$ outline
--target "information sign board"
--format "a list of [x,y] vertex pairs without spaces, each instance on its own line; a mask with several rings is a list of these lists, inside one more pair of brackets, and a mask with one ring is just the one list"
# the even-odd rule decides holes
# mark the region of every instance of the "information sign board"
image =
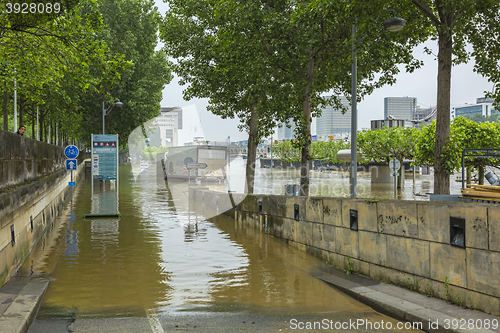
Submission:
[[118,135],[111,135],[107,134],[101,135],[96,135],[92,134],[92,174],[94,180],[116,180],[118,173]]

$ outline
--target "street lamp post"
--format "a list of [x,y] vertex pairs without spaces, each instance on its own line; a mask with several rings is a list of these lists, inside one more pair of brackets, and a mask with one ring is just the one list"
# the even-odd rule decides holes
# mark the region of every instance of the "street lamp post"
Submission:
[[105,133],[105,117],[111,110],[115,105],[119,107],[120,107],[124,104],[122,102],[118,101],[116,103],[112,105],[107,109],[105,109],[105,102],[103,102],[103,112],[102,117],[103,127],[102,125],[103,131],[103,136]]
[[[351,112],[351,160],[350,165],[351,169],[350,186],[350,190],[351,198],[357,198],[357,66],[356,43],[358,42],[356,39],[356,25],[352,25],[352,76],[351,87],[352,91]],[[375,22],[385,13],[392,12],[393,16],[380,24],[387,30],[394,32],[401,30],[404,26],[406,22],[404,19],[397,17],[395,11],[391,10],[382,12],[376,19]]]

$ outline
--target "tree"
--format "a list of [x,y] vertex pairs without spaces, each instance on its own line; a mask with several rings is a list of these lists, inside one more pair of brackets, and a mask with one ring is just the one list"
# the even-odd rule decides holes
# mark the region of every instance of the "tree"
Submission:
[[311,145],[311,158],[325,162],[334,163],[341,163],[336,154],[341,150],[347,149],[350,147],[350,143],[347,143],[343,141],[335,141],[323,141],[313,142]]
[[191,0],[193,1],[169,1],[169,9],[161,26],[161,37],[165,43],[164,52],[177,60],[172,69],[181,77],[180,83],[187,86],[184,92],[184,98],[188,100],[194,97],[209,98],[209,111],[224,118],[240,118],[239,129],[248,131],[248,158],[246,166],[246,193],[253,193],[253,189],[257,146],[263,137],[268,137],[279,121],[289,118],[287,106],[281,99],[286,93],[287,86],[276,80],[264,57],[265,42],[260,36],[262,29],[268,25],[265,21],[265,14],[259,6],[259,2],[232,1],[220,2]]
[[[51,110],[55,119],[68,116],[74,108],[67,108],[68,104],[73,106],[78,102],[81,92],[92,85],[99,85],[102,81],[113,82],[118,78],[117,68],[123,66],[120,55],[111,55],[105,44],[92,38],[98,30],[102,28],[101,15],[97,12],[93,0],[62,2],[59,12],[45,15],[22,14],[6,15],[0,19],[0,81],[5,88],[4,95],[4,102],[12,97],[14,79],[17,83],[17,92],[26,99],[26,113],[33,117],[36,113],[36,106],[46,104],[46,110]],[[4,123],[8,115],[4,104]],[[93,65],[93,74],[89,69],[89,64]],[[71,86],[71,90],[65,89]]]
[[[378,163],[388,163],[393,158],[395,158],[402,162],[405,160],[413,160],[415,152],[415,139],[419,130],[413,127],[407,128],[397,127],[389,128],[385,127],[378,130],[365,130],[358,134],[358,140],[359,148],[362,153],[363,159],[367,162],[374,161]],[[398,186],[401,187],[401,175],[398,179]],[[404,168],[400,168],[400,176],[403,171],[404,173]]]
[[[105,127],[107,133],[117,133],[121,139],[121,146],[125,145],[129,134],[138,126],[150,119],[159,115],[163,86],[172,79],[164,53],[155,50],[157,45],[158,21],[158,13],[151,0],[127,0],[121,1],[103,0],[98,3],[98,9],[102,16],[106,29],[94,35],[95,40],[107,45],[112,55],[120,54],[129,66],[118,71],[120,79],[116,82],[111,81],[104,81],[99,85],[90,86],[86,94],[82,95],[78,110],[81,121],[80,126],[81,130],[80,139],[88,144],[90,133],[102,133],[102,123],[103,103],[105,110],[118,99],[124,104],[121,108],[113,108],[105,118],[106,123]],[[93,73],[100,74],[99,69],[89,64]]]
[[[411,0],[412,4],[421,11],[428,21],[432,28],[432,37],[438,40],[439,49],[437,54],[438,70],[436,139],[433,162],[435,171],[434,178],[434,194],[449,194],[450,188],[449,169],[445,164],[443,149],[447,144],[450,133],[450,93],[452,65],[468,61],[472,55],[476,60],[475,69],[480,73],[487,75],[495,82],[500,82],[498,63],[500,56],[498,51],[499,41],[499,35],[498,18],[500,14],[500,3],[496,0],[474,1],[432,0]],[[474,51],[468,52],[466,48],[467,43],[471,43]],[[500,98],[497,93],[497,103]]]
[[271,147],[273,155],[278,159],[288,162],[293,162],[300,161],[300,150],[297,143],[286,140],[282,141],[276,141]]
[[[396,63],[406,62],[410,71],[420,63],[412,61],[411,48],[421,40],[420,28],[415,15],[407,15],[411,33],[402,34],[397,38],[389,38],[386,31],[376,31],[366,22],[375,21],[372,16],[373,12],[382,13],[385,5],[382,1],[370,1],[336,2],[319,0],[299,2],[286,0],[239,1],[235,0],[213,1],[209,0],[184,2],[171,0],[169,4],[170,12],[162,28],[167,52],[180,54],[176,70],[187,84],[195,84],[193,90],[202,89],[205,94],[197,97],[208,97],[221,105],[230,105],[228,116],[242,113],[249,127],[249,156],[253,155],[250,145],[255,130],[264,128],[271,118],[286,119],[291,116],[297,124],[297,135],[301,149],[301,195],[308,195],[309,189],[310,133],[311,117],[320,113],[318,105],[333,105],[343,108],[337,95],[350,95],[350,80],[349,75],[351,63],[351,25],[357,23],[362,38],[358,46],[362,50],[368,43],[371,47],[360,55],[364,62],[360,69],[360,96],[384,84],[393,83],[397,70]],[[214,84],[205,84],[207,76],[216,77],[218,73],[224,79]],[[328,100],[322,97],[323,93],[333,89],[336,96]],[[191,67],[193,61],[200,65],[195,68]],[[276,112],[273,117],[263,112]],[[380,73],[376,80],[375,73]]]
[[[500,147],[500,124],[487,122],[483,123],[476,123],[463,117],[456,117],[451,124],[449,139],[446,146],[442,150],[442,160],[443,168],[448,176],[461,169],[461,161],[463,149],[471,149],[494,148]],[[436,130],[436,121],[433,121],[430,125],[424,126],[419,134],[415,137],[415,158],[417,165],[431,164],[434,159],[434,150]],[[499,166],[499,160],[480,158],[466,158],[465,163],[466,167],[472,167],[478,170],[480,175],[479,179],[482,181],[484,174],[484,167],[488,165]]]

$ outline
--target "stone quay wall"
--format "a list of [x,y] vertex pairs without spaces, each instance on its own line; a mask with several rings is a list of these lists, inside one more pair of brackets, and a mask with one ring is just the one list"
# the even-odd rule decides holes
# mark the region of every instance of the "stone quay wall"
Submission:
[[210,216],[225,214],[235,218],[237,223],[262,230],[320,258],[342,269],[358,273],[374,279],[408,288],[415,291],[495,315],[500,315],[500,223],[500,206],[479,203],[439,202],[423,202],[392,200],[385,201],[340,198],[298,197],[271,195],[251,195],[233,194],[231,199],[227,193],[216,192],[201,188],[190,188],[190,207],[201,215]]
[[[5,131],[0,131],[0,287],[4,285],[13,275],[52,222],[62,208],[70,193],[68,183],[71,177],[70,172],[65,170],[65,159],[63,147],[48,144]],[[84,168],[82,163],[89,153],[80,153],[78,157],[79,166],[74,175],[74,182],[83,174]]]

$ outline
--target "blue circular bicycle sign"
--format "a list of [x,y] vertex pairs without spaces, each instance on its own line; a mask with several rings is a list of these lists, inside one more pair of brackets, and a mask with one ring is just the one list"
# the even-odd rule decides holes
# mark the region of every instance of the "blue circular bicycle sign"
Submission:
[[79,153],[79,151],[77,147],[73,145],[69,145],[65,148],[64,153],[66,157],[66,158],[71,159],[75,159],[78,157]]

